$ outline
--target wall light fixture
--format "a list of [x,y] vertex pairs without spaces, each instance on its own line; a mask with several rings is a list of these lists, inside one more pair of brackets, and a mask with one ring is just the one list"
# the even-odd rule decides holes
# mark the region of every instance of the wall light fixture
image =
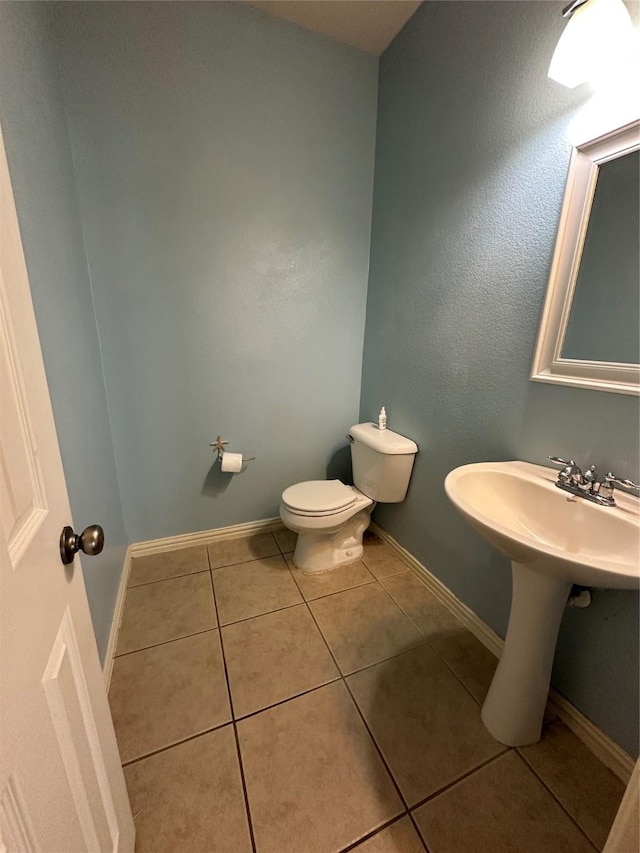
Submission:
[[573,0],[563,11],[563,16],[569,19],[555,49],[548,72],[548,77],[571,89],[588,80],[595,80],[610,76],[626,62],[629,55],[633,53],[635,45],[635,36],[630,16],[622,0]]

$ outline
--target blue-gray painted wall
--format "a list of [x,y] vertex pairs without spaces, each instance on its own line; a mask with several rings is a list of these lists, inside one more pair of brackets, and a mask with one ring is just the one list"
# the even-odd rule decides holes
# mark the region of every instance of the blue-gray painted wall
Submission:
[[100,656],[104,658],[127,543],[119,495],[89,273],[86,260],[61,89],[47,7],[40,3],[0,3],[0,114],[42,350],[75,527],[79,530],[96,521],[107,531],[104,553],[94,558],[83,558],[83,571]]
[[[358,414],[370,239],[377,87],[376,59],[237,3],[131,3],[54,3],[74,160],[101,341],[117,465],[128,532],[134,541],[218,527],[277,515],[282,489],[293,482],[348,471],[348,453],[333,457]],[[221,475],[209,445],[220,432],[230,449],[257,457],[241,475]]]
[[[549,271],[571,149],[569,127],[588,102],[585,87],[571,92],[546,79],[549,60],[564,24],[558,2],[425,2],[381,58],[371,258],[361,404],[361,419],[373,418],[381,405],[386,405],[391,428],[416,440],[420,447],[406,503],[378,508],[375,518],[497,632],[505,635],[510,599],[509,563],[474,533],[444,496],[443,481],[449,470],[468,462],[514,459],[545,463],[547,454],[570,456],[585,466],[592,463],[638,480],[638,401],[634,397],[533,383],[528,378]],[[567,611],[561,630],[552,682],[571,702],[634,756],[638,751],[638,595],[630,592],[596,591],[590,609]]]

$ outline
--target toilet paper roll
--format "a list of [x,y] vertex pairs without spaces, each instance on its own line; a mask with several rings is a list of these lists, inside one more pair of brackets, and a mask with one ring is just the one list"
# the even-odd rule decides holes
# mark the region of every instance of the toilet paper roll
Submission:
[[225,452],[222,454],[221,465],[221,470],[224,472],[236,473],[241,471],[243,463],[243,457],[241,453]]

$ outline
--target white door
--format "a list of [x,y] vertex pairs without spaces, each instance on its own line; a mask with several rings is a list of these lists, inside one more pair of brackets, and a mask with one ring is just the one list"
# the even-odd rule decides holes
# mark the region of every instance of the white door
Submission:
[[[134,828],[89,613],[79,558],[64,567],[58,550],[61,530],[72,521],[33,310],[4,147],[0,134],[0,851],[58,853],[117,850],[127,853],[134,850]],[[61,337],[74,332],[61,328]]]

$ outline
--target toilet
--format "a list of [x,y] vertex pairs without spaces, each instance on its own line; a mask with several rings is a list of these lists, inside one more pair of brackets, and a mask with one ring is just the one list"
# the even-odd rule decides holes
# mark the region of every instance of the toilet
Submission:
[[394,503],[404,501],[418,447],[415,442],[388,429],[380,429],[371,422],[352,426],[348,436],[351,446],[354,486],[345,485],[339,480],[317,480],[298,483],[283,490],[279,515],[285,526],[298,534],[293,560],[296,567],[308,573],[324,572],[360,559],[363,554],[363,533],[369,527],[371,513],[377,502]]

